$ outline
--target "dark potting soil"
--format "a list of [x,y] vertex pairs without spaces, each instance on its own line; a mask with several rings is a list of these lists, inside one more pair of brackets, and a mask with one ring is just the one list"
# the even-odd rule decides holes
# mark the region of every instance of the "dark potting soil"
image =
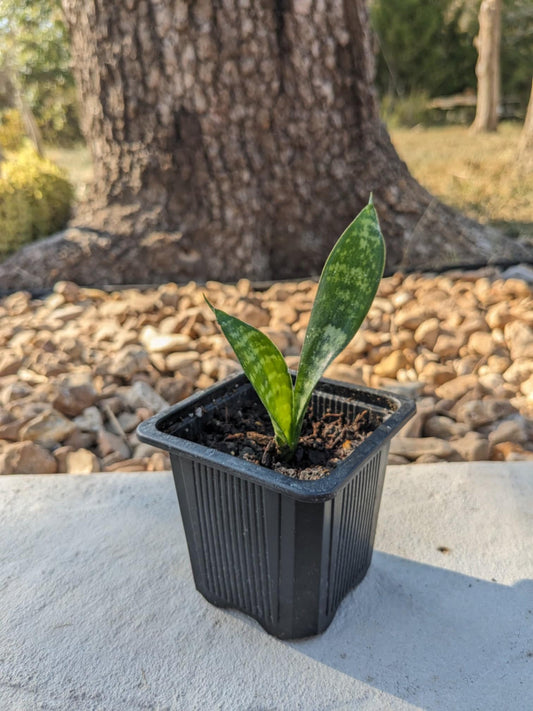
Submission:
[[345,415],[327,412],[318,417],[309,409],[303,425],[301,437],[293,458],[288,462],[281,460],[274,441],[272,425],[265,409],[260,404],[252,403],[234,410],[228,409],[221,415],[216,415],[203,423],[201,432],[196,434],[195,440],[199,443],[215,449],[273,469],[291,477],[303,480],[314,480],[327,476],[337,463],[348,456],[382,421],[380,416],[367,410],[363,410],[350,420]]

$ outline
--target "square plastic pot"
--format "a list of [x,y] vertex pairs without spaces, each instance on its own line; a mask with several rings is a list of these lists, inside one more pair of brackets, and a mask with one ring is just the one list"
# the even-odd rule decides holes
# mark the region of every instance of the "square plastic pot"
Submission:
[[341,412],[351,418],[364,409],[383,421],[345,460],[339,463],[327,477],[313,481],[302,481],[196,443],[195,435],[215,412],[222,413],[227,409],[236,410],[246,401],[258,399],[246,377],[241,374],[193,396],[164,412],[142,423],[137,430],[139,439],[169,452],[196,587],[208,601],[218,606],[236,608],[256,619],[270,634],[283,639],[294,639],[318,634],[327,628],[343,598],[363,579],[370,565],[390,439],[415,412],[415,403],[398,395],[323,379],[312,394],[315,413]]

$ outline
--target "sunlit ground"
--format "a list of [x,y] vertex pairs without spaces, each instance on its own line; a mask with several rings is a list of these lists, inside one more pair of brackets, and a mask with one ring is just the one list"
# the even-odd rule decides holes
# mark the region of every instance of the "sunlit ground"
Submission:
[[482,222],[528,223],[533,224],[533,173],[522,170],[517,161],[517,150],[521,128],[520,124],[503,123],[496,134],[473,134],[465,127],[450,126],[441,128],[409,129],[398,129],[391,131],[393,143],[415,177],[431,192],[447,203]]

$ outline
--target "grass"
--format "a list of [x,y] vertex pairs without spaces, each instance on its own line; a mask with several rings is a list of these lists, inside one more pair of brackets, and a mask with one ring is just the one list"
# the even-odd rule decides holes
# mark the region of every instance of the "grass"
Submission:
[[528,173],[518,165],[516,158],[521,125],[512,123],[502,123],[496,133],[486,134],[471,133],[467,127],[457,126],[391,130],[391,138],[397,150],[416,179],[432,193],[448,204],[481,222],[511,225],[529,225],[529,233],[533,222],[533,173]]

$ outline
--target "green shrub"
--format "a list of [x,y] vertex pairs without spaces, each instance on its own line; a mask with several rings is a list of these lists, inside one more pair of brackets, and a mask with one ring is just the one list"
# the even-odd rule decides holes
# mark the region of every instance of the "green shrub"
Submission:
[[429,2],[422,0],[374,0],[370,5],[372,25],[378,41],[376,85],[380,94],[392,93],[398,96],[404,96],[414,92],[424,91],[431,97],[460,93],[470,87],[475,87],[475,64],[477,56],[473,43],[473,38],[476,31],[476,14],[466,13],[463,0],[440,0]]
[[501,60],[502,96],[504,100],[508,98],[519,104],[513,108],[521,117],[525,116],[531,87],[531,69],[533,65],[533,43],[531,39],[533,35],[533,5],[530,0],[504,0],[502,10]]
[[[370,0],[371,20],[376,39],[376,86],[381,97],[390,94],[400,97],[423,90],[432,98],[462,93],[468,90],[476,90],[477,82],[475,72],[477,57],[474,41],[479,29],[478,18],[480,0]],[[533,4],[531,0],[503,0],[502,11],[501,61],[502,97],[504,104],[509,104],[517,115],[525,114],[531,86],[531,68],[533,64]]]
[[0,258],[3,258],[23,245],[40,237],[48,235],[64,227],[70,216],[73,193],[73,188],[60,169],[50,161],[39,157],[32,149],[26,148],[13,158],[3,163],[1,167],[0,188]]
[[0,116],[0,147],[7,151],[14,151],[18,150],[22,147],[25,137],[25,131],[21,116],[18,110],[11,108],[2,112]]
[[19,90],[30,109],[45,142],[67,146],[73,145],[81,139],[78,117],[75,83],[70,67],[70,54],[68,32],[63,18],[60,0],[0,0],[0,74],[0,106],[13,106],[15,94]]

